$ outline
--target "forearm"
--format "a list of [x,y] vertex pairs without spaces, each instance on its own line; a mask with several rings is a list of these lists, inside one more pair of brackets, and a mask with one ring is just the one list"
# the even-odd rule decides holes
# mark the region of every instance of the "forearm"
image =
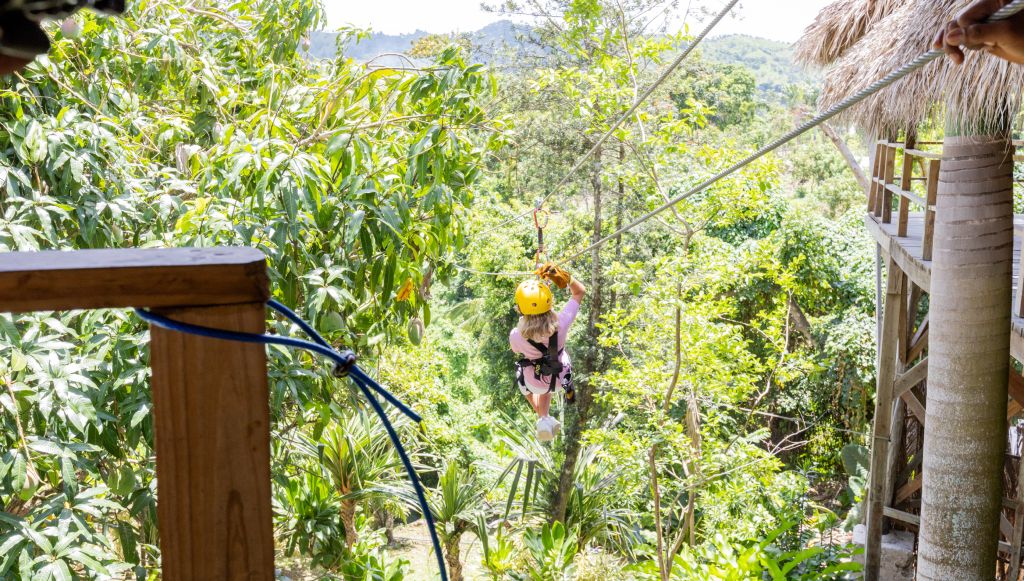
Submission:
[[574,278],[570,281],[569,290],[572,296],[578,303],[582,303],[582,302],[585,297],[586,293],[586,289],[584,285],[580,282]]

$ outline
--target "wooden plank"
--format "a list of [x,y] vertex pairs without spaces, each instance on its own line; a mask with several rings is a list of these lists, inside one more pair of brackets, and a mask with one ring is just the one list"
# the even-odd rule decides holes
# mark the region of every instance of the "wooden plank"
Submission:
[[925,214],[922,255],[922,260],[929,262],[932,258],[934,244],[935,212],[934,208],[937,202],[937,194],[939,179],[940,165],[941,161],[936,159],[929,162],[928,166],[926,187],[927,195],[927,206]]
[[86,250],[64,252],[56,251],[17,253],[0,253],[0,312],[106,308],[190,306],[265,302],[269,295],[264,255],[254,248],[214,248]]
[[923,352],[927,348],[929,331],[928,316],[926,316],[911,342],[911,348],[907,357],[909,362],[917,359]]
[[894,397],[899,398],[908,391],[919,384],[926,379],[928,367],[928,359],[926,358],[906,372],[899,375],[895,381],[894,386]]
[[[272,580],[274,576],[274,553],[271,506],[269,400],[264,346],[217,340],[182,334],[155,327],[151,329],[152,392],[158,480],[158,509],[163,580]],[[182,322],[255,333],[264,332],[266,312],[264,302],[237,305],[166,310],[161,313]]]
[[926,415],[924,406],[912,391],[907,391],[901,395],[901,399],[906,403],[908,409],[918,421],[921,425],[925,424]]
[[[895,184],[888,184],[885,187],[890,193],[903,199],[923,207],[927,205],[925,198],[921,197],[909,190]],[[899,234],[899,236],[904,237],[907,235],[905,234]],[[908,208],[908,216],[909,214],[909,206]]]
[[867,500],[867,534],[865,546],[865,580],[878,581],[881,557],[881,539],[884,522],[883,511],[887,500],[884,495],[888,474],[888,455],[893,407],[893,389],[897,362],[899,305],[905,300],[906,277],[894,260],[890,258],[888,269],[888,282],[884,308],[877,378],[876,400],[871,451]]
[[893,504],[897,506],[921,490],[923,482],[922,476],[918,475],[917,477],[911,480],[899,488],[896,493],[895,499]]
[[941,153],[937,152],[929,152],[913,148],[905,150],[905,154],[910,156],[916,158],[927,160],[941,160]]
[[889,440],[887,464],[887,477],[884,488],[883,495],[885,506],[892,506],[895,494],[896,477],[899,473],[899,461],[902,451],[904,435],[906,408],[905,401],[896,397],[893,408]]
[[884,225],[880,224],[871,214],[866,214],[864,222],[869,232],[881,246],[883,254],[890,259],[894,259],[901,270],[909,276],[911,281],[924,291],[929,293],[930,285],[930,263],[922,262],[919,257],[915,257],[909,250],[901,245],[897,240],[884,229]]
[[1009,520],[1008,520],[1003,512],[1000,512],[999,526],[1000,534],[1004,536],[1007,540],[1012,539],[1013,535],[1013,526]]
[[912,514],[889,507],[886,507],[884,511],[885,516],[902,522],[906,524],[918,527],[920,526],[920,516]]

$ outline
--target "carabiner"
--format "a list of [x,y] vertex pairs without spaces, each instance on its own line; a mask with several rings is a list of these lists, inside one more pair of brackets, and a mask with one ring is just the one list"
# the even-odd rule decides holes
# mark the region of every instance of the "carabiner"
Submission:
[[[535,227],[539,230],[546,229],[549,219],[551,213],[541,207],[537,207],[533,212],[533,216],[535,224]],[[541,217],[543,217],[543,225],[541,222]]]

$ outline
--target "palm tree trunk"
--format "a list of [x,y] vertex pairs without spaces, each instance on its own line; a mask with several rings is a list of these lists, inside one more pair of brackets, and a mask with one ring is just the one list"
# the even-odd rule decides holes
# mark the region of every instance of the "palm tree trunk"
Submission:
[[949,137],[945,140],[936,211],[935,246],[931,280],[929,370],[923,459],[922,522],[919,542],[918,579],[946,581],[992,579],[995,569],[1002,490],[1002,469],[1005,450],[1013,240],[1012,177],[1012,148],[1007,134],[981,137]]
[[347,548],[351,549],[353,545],[357,542],[357,533],[355,525],[356,501],[347,499],[341,501],[340,514],[345,536],[345,540]]
[[460,542],[462,533],[457,533],[444,540],[444,545],[445,557],[448,569],[448,573],[450,581],[463,581],[463,574],[460,553]]

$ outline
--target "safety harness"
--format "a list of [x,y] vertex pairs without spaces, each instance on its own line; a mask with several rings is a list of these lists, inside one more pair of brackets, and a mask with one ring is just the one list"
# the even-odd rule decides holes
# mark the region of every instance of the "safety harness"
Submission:
[[[534,359],[523,358],[516,362],[516,374],[519,385],[525,387],[525,368],[532,367],[535,379],[539,380],[544,376],[550,376],[549,393],[553,393],[557,389],[559,377],[565,368],[561,361],[561,356],[564,350],[558,348],[558,332],[556,331],[549,339],[547,345],[527,339],[528,343],[541,353],[541,357]],[[565,376],[562,386],[565,390],[567,400],[572,401],[574,395],[571,366]]]

